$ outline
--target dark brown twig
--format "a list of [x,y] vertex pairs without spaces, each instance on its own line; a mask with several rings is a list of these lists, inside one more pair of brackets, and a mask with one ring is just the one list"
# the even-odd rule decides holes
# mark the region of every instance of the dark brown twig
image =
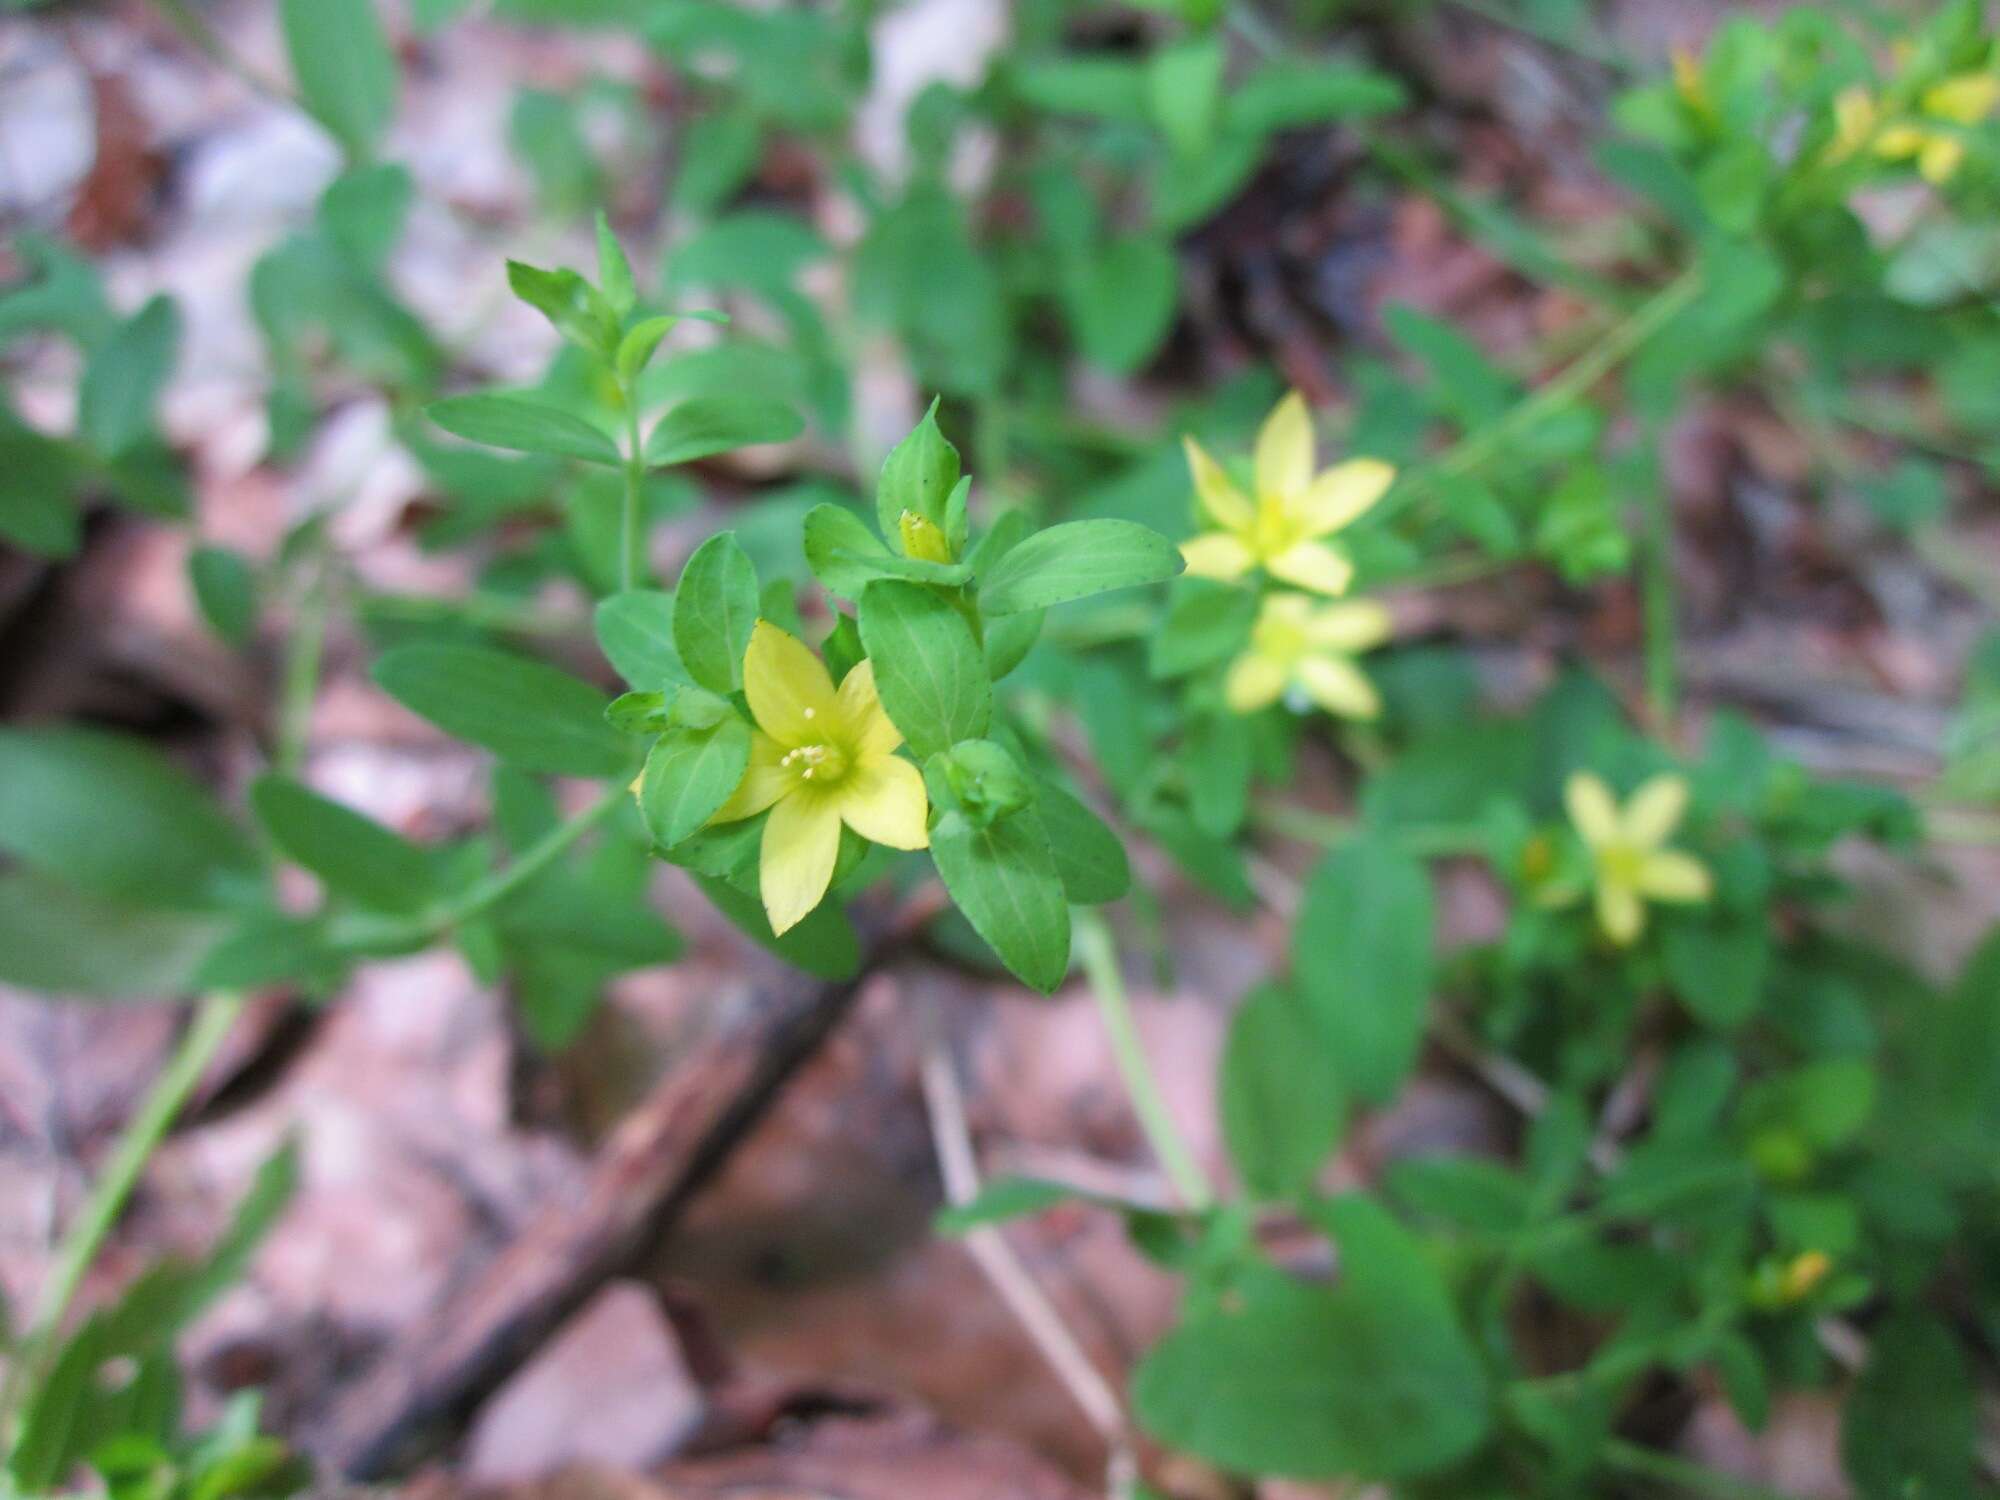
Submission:
[[878,930],[854,978],[761,996],[744,1019],[685,1059],[623,1121],[599,1155],[579,1193],[543,1207],[516,1239],[441,1307],[402,1333],[300,1438],[326,1468],[357,1480],[379,1479],[434,1452],[482,1399],[524,1363],[598,1288],[650,1252],[839,1023],[865,982],[897,954],[938,910],[941,894],[927,889],[911,899]]

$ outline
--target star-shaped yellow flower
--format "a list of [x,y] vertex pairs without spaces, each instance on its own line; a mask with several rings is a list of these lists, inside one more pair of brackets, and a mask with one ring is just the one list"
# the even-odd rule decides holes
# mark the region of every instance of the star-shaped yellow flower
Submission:
[[1837,161],[1866,148],[1885,160],[1915,160],[1921,176],[1934,184],[1942,184],[1955,174],[1966,156],[1964,143],[1957,131],[1982,123],[2000,104],[2000,75],[1986,72],[1969,72],[1943,80],[1921,93],[1916,115],[1900,119],[1889,119],[1873,97],[1860,86],[1843,91],[1835,100],[1836,132],[1830,155]]
[[879,703],[871,661],[863,660],[849,671],[836,690],[822,661],[799,640],[764,620],[756,623],[744,660],[744,690],[755,721],[749,767],[734,794],[710,819],[711,823],[737,822],[770,808],[760,845],[760,894],[774,933],[782,934],[817,907],[829,889],[838,854],[842,824],[874,842],[909,851],[926,847],[927,800],[921,773],[913,763],[894,754],[903,738]]
[[1278,593],[1263,599],[1248,649],[1234,660],[1224,682],[1225,701],[1235,713],[1250,713],[1268,706],[1293,687],[1331,714],[1356,719],[1373,719],[1381,714],[1380,694],[1352,658],[1388,639],[1392,624],[1387,609],[1369,599],[1323,605],[1300,593]]
[[1590,772],[1576,772],[1565,783],[1565,803],[1572,822],[1591,855],[1599,927],[1612,942],[1624,947],[1637,940],[1645,926],[1647,901],[1685,904],[1706,902],[1713,895],[1709,870],[1691,855],[1664,846],[1685,813],[1690,786],[1682,776],[1660,773],[1641,785],[1621,809],[1604,781]]
[[1321,594],[1338,595],[1346,591],[1354,571],[1349,560],[1323,539],[1353,522],[1382,498],[1394,476],[1393,466],[1372,458],[1355,458],[1314,475],[1314,437],[1305,401],[1295,391],[1284,398],[1263,423],[1254,451],[1255,498],[1245,496],[1211,457],[1191,438],[1183,439],[1197,495],[1212,529],[1182,545],[1189,574],[1232,581],[1259,566],[1281,581]]

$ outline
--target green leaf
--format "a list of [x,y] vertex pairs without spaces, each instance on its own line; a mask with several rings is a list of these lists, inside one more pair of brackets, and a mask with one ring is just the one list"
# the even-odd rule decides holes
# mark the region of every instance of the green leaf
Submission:
[[938,402],[934,399],[921,422],[888,455],[879,474],[876,495],[877,522],[885,538],[899,537],[901,515],[906,509],[945,530],[947,500],[960,478],[961,466],[959,452],[943,435],[936,421]]
[[1383,1102],[1394,1095],[1415,1063],[1432,983],[1433,900],[1426,868],[1385,835],[1364,831],[1332,850],[1310,877],[1294,927],[1294,961],[1301,994],[1319,1024],[1350,1093],[1367,1102]]
[[1134,522],[1102,519],[1064,523],[1036,533],[1009,550],[994,567],[980,591],[979,604],[984,615],[996,616],[1050,606],[1112,590],[1161,581],[1181,573],[1183,565],[1178,548],[1155,530]]
[[1864,1500],[1967,1500],[1978,1492],[1971,1474],[1978,1433],[1977,1407],[1964,1351],[1943,1325],[1925,1313],[1910,1311],[1895,1315],[1873,1332],[1868,1362],[1843,1412],[1841,1444],[1846,1471]]
[[151,432],[157,398],[173,368],[180,335],[180,318],[175,302],[163,294],[152,298],[137,314],[119,326],[91,356],[78,393],[78,432],[103,461],[120,457]]
[[236,551],[218,546],[202,546],[190,553],[188,564],[191,585],[203,617],[222,639],[234,645],[245,645],[254,633],[257,617],[256,577],[248,562]]
[[863,588],[875,578],[891,577],[946,586],[958,586],[970,580],[973,570],[965,564],[949,564],[909,558],[893,552],[868,529],[864,521],[844,506],[828,502],[814,507],[804,518],[804,549],[808,564],[825,589],[843,598],[858,599]]
[[287,51],[303,104],[356,158],[367,157],[395,111],[397,85],[396,62],[371,0],[282,0],[280,16]]
[[378,823],[287,778],[274,774],[261,777],[249,793],[252,808],[278,848],[289,858],[318,877],[330,892],[370,909],[395,914],[416,913],[439,895],[428,855],[418,847]]
[[376,663],[372,676],[378,685],[402,704],[454,736],[492,751],[505,761],[526,770],[585,777],[612,777],[628,772],[631,750],[625,738],[604,720],[607,701],[597,689],[548,665],[506,652],[473,646],[416,644],[393,648]]
[[631,386],[652,358],[660,342],[682,319],[677,315],[658,315],[637,323],[623,335],[616,350],[615,364],[620,380],[627,386]]
[[888,546],[868,528],[864,521],[845,506],[828,502],[813,507],[803,519],[803,548],[809,568],[824,587],[840,597],[856,600],[867,583],[880,576],[875,564],[890,557]]
[[248,836],[215,805],[206,791],[147,745],[124,737],[83,728],[51,726],[0,731],[0,851],[63,882],[111,898],[176,909],[198,909],[225,903],[233,890],[263,882],[263,864]]
[[785,403],[752,397],[706,396],[686,400],[673,407],[657,422],[645,441],[644,458],[649,467],[660,467],[684,463],[738,448],[788,441],[803,431],[803,421],[795,409]]
[[1171,678],[1186,675],[1235,656],[1248,645],[1258,603],[1255,591],[1203,578],[1183,577],[1172,586],[1166,619],[1150,637],[1147,662],[1152,677]]
[[751,743],[750,727],[734,713],[705,729],[677,728],[662,734],[648,754],[639,802],[646,825],[656,844],[672,846],[701,828],[734,792],[747,770]]
[[[510,259],[506,264],[507,279],[513,295],[542,313],[565,340],[601,359],[613,359],[619,339],[619,319],[604,296],[576,271],[568,268],[543,268]],[[521,103],[534,96],[524,92]]]
[[1665,923],[1662,930],[1662,957],[1669,983],[1687,1010],[1705,1025],[1730,1031],[1752,1017],[1760,1003],[1771,956],[1771,942],[1766,917],[1761,910],[1753,915],[1714,920],[1690,917]]
[[1124,57],[1095,55],[1083,57],[1053,57],[1015,65],[1012,75],[1014,91],[1023,102],[1048,112],[1080,114],[1135,123],[1147,119],[1149,98],[1147,74],[1139,63]]
[[1178,301],[1178,265],[1170,245],[1157,238],[1137,236],[1107,242],[1097,253],[1074,264],[1064,283],[1068,314],[1081,351],[1088,360],[1120,375],[1135,372],[1152,357],[1171,328]]
[[860,947],[852,926],[835,902],[824,902],[781,936],[774,936],[760,901],[726,881],[711,875],[695,873],[695,882],[722,914],[754,941],[794,966],[830,981],[850,979],[860,969]]
[[595,230],[599,261],[599,281],[601,290],[614,315],[622,320],[632,311],[637,301],[637,293],[629,260],[611,228],[604,212],[600,209],[596,215]]
[[932,858],[956,906],[1012,973],[1032,988],[1049,994],[1061,983],[1068,969],[1070,950],[1070,912],[1046,831],[1032,809],[1025,809],[980,829],[956,810],[944,813],[931,833]]
[[169,998],[186,989],[203,958],[227,930],[220,915],[132,906],[23,869],[0,874],[0,982],[45,995],[70,995],[109,1001]]
[[1401,1479],[1447,1468],[1477,1445],[1490,1423],[1490,1390],[1481,1362],[1460,1328],[1446,1288],[1419,1243],[1370,1201],[1347,1197],[1316,1211],[1336,1240],[1341,1277],[1333,1288],[1302,1283],[1263,1267],[1242,1278],[1228,1299],[1196,1308],[1142,1363],[1132,1382],[1139,1420],[1160,1440],[1232,1471],[1305,1479]]
[[982,1184],[976,1194],[966,1202],[941,1209],[933,1216],[932,1227],[939,1235],[958,1236],[971,1230],[1037,1214],[1060,1203],[1073,1201],[1078,1195],[1075,1189],[1062,1183],[1026,1177],[1004,1176],[994,1178]]
[[1185,159],[1202,156],[1213,139],[1221,108],[1223,71],[1226,59],[1221,37],[1212,34],[1157,49],[1146,62],[1146,80],[1150,113],[1176,152]]
[[80,516],[71,494],[77,474],[70,448],[16,421],[0,403],[0,538],[43,557],[66,557],[75,554],[81,538]]
[[724,695],[741,687],[744,656],[760,612],[756,569],[732,531],[711,536],[691,555],[683,569],[675,599],[673,622],[674,639],[682,664],[695,683]]
[[424,408],[431,420],[446,431],[475,442],[510,450],[574,458],[594,463],[614,466],[623,462],[616,445],[603,430],[568,411],[527,397],[500,393],[480,393],[444,398]]
[[1115,833],[1088,807],[1058,786],[1043,780],[1038,786],[1035,810],[1049,839],[1065,895],[1073,905],[1100,904],[1120,899],[1130,890],[1131,876],[1126,851]]
[[1403,107],[1408,93],[1395,77],[1367,69],[1317,61],[1307,62],[1274,61],[1264,65],[1230,92],[1224,106],[1230,126],[1261,134],[1343,119],[1380,115]]
[[1269,983],[1252,992],[1233,1018],[1221,1065],[1218,1100],[1225,1139],[1245,1185],[1265,1198],[1282,1199],[1308,1190],[1340,1135],[1345,1107],[1339,1074],[1311,1014],[1292,991]]
[[925,585],[897,580],[876,580],[863,589],[859,611],[859,629],[868,657],[873,661],[876,686],[882,705],[913,751],[923,759],[962,740],[982,737],[991,718],[992,691],[984,660],[964,617],[945,597]]
[[660,691],[666,685],[692,682],[680,658],[673,639],[674,595],[659,590],[630,590],[600,600],[594,612],[595,633],[601,650],[621,677],[635,690]]

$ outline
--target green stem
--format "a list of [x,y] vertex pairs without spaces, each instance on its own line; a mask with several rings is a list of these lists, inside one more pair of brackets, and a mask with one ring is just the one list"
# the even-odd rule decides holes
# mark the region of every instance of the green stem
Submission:
[[310,731],[311,716],[318,689],[330,608],[330,583],[324,558],[315,561],[300,599],[294,627],[287,642],[280,691],[279,715],[272,764],[279,774],[296,779],[303,765]]
[[1630,356],[1692,301],[1703,285],[1700,268],[1689,268],[1606,332],[1598,342],[1553,379],[1538,388],[1493,423],[1468,436],[1431,463],[1416,468],[1383,507],[1384,517],[1402,512],[1427,495],[1437,481],[1474,472],[1531,429],[1571,404]]
[[1647,532],[1642,549],[1641,571],[1644,663],[1648,707],[1657,732],[1671,740],[1678,710],[1678,605],[1673,563],[1673,535],[1670,497],[1663,476],[1656,476],[1646,500]]
[[333,946],[351,951],[387,951],[427,942],[498,905],[554,863],[586,833],[608,818],[631,794],[625,786],[614,784],[592,805],[555,828],[503,868],[476,882],[453,900],[405,921],[369,922],[332,937]]
[[24,1339],[0,1398],[0,1434],[4,1434],[18,1401],[44,1376],[51,1361],[71,1302],[127,1202],[148,1159],[179,1114],[244,1008],[244,997],[231,991],[205,996],[174,1051],[117,1142],[85,1204],[62,1238],[36,1323]]
[[[1257,804],[1252,813],[1254,823],[1264,832],[1299,842],[1331,847],[1352,837],[1360,826],[1357,821],[1279,802]],[[1476,824],[1440,824],[1402,826],[1389,830],[1390,836],[1410,854],[1425,858],[1485,854],[1489,846],[1486,832]]]
[[1205,1212],[1214,1202],[1214,1190],[1172,1118],[1139,1037],[1111,933],[1101,917],[1092,911],[1076,914],[1076,942],[1086,979],[1095,999],[1121,1077],[1144,1134],[1183,1205],[1193,1213]]
[[1783,1492],[1715,1471],[1697,1463],[1614,1437],[1603,1448],[1603,1458],[1609,1466],[1659,1481],[1685,1494],[1708,1496],[1716,1500],[1796,1500]]
[[637,589],[644,543],[644,531],[642,513],[642,491],[645,467],[640,435],[637,391],[628,387],[624,392],[627,420],[627,450],[621,524],[621,588],[626,591]]

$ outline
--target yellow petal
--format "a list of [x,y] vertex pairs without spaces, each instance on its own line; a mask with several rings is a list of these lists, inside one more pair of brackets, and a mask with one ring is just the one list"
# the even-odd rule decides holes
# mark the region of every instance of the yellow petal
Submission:
[[852,767],[837,789],[840,818],[857,833],[870,841],[906,851],[927,847],[926,821],[928,806],[922,774],[912,762],[887,754],[862,760]]
[[1224,686],[1225,701],[1232,711],[1241,714],[1256,712],[1276,702],[1286,687],[1286,672],[1280,664],[1253,651],[1237,656],[1227,673]]
[[1354,458],[1328,469],[1310,483],[1295,509],[1307,536],[1321,537],[1344,528],[1379,502],[1392,483],[1396,472],[1391,464],[1372,458]]
[[1619,832],[1619,818],[1616,804],[1608,787],[1601,778],[1588,771],[1578,771],[1569,776],[1564,789],[1565,805],[1574,826],[1587,845],[1597,847],[1615,839]]
[[1875,127],[1876,106],[1864,87],[1855,86],[1845,90],[1836,98],[1834,106],[1836,133],[1834,148],[1836,155],[1847,155],[1860,148]]
[[728,823],[753,816],[775,803],[797,780],[791,771],[779,766],[786,749],[760,730],[753,730],[749,762],[743,778],[729,798],[708,820],[711,825]]
[[1966,149],[1960,140],[1940,133],[1928,136],[1919,154],[1918,165],[1920,175],[1933,184],[1942,184],[1954,175],[1964,160]]
[[876,687],[872,661],[864,659],[853,667],[842,681],[836,696],[844,748],[859,760],[886,756],[902,743],[902,736],[881,706]]
[[839,849],[841,819],[834,794],[800,786],[773,805],[763,831],[760,852],[760,889],[765,910],[775,935],[784,933],[819,905],[829,888]]
[[1253,553],[1238,537],[1224,532],[1209,532],[1180,544],[1188,575],[1224,580],[1233,580],[1248,572],[1255,562]]
[[1714,888],[1707,868],[1692,856],[1677,850],[1659,850],[1648,855],[1638,868],[1637,881],[1641,893],[1652,900],[1674,903],[1700,903],[1710,900]]
[[1274,557],[1265,559],[1265,568],[1275,577],[1285,582],[1320,593],[1337,596],[1345,591],[1352,579],[1353,568],[1346,558],[1325,543],[1316,541],[1301,541]]
[[1923,148],[1928,134],[1917,127],[1909,125],[1898,125],[1883,130],[1876,138],[1874,149],[1877,155],[1886,159],[1895,160],[1917,155]]
[[1296,680],[1310,698],[1323,709],[1338,716],[1363,720],[1378,718],[1382,707],[1380,697],[1371,681],[1350,659],[1336,655],[1306,656],[1295,668]]
[[1313,612],[1305,627],[1306,638],[1313,646],[1332,651],[1350,654],[1368,650],[1385,642],[1392,632],[1392,621],[1388,610],[1375,600],[1357,600],[1321,607]]
[[2000,101],[2000,76],[1983,73],[1969,73],[1943,81],[1926,91],[1922,96],[1921,107],[1925,113],[1964,126],[1972,126],[1984,120]]
[[818,743],[826,738],[836,703],[832,681],[818,657],[795,637],[764,620],[757,621],[744,661],[744,689],[758,726],[784,746]]
[[1310,417],[1303,398],[1295,390],[1282,399],[1262,425],[1256,442],[1253,465],[1256,490],[1259,498],[1301,495],[1311,481],[1314,458],[1314,443]]
[[1646,924],[1644,907],[1637,892],[1623,882],[1609,883],[1600,882],[1596,891],[1596,912],[1600,928],[1615,945],[1628,946],[1638,938]]
[[1670,773],[1661,773],[1650,778],[1635,791],[1624,807],[1622,818],[1624,837],[1631,844],[1643,850],[1662,844],[1684,816],[1689,798],[1690,789],[1686,778]]
[[1197,496],[1203,509],[1210,518],[1225,529],[1240,530],[1248,527],[1253,519],[1253,508],[1220,467],[1193,438],[1184,436],[1183,442]]

